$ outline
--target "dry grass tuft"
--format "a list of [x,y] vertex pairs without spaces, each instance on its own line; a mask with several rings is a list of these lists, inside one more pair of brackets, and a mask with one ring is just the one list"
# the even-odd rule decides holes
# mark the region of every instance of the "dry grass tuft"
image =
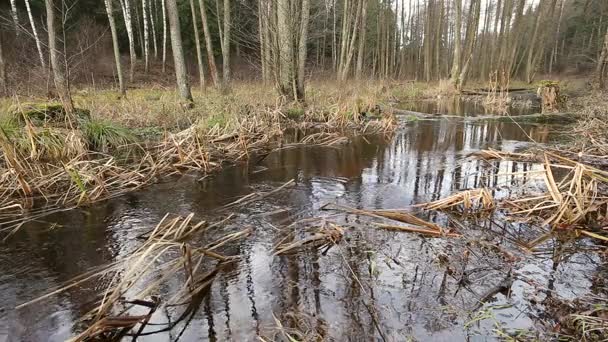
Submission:
[[463,211],[466,212],[482,210],[491,210],[495,208],[495,203],[491,192],[486,188],[479,189],[476,189],[460,192],[439,200],[431,202],[419,204],[417,206],[427,210],[446,210],[461,206]]

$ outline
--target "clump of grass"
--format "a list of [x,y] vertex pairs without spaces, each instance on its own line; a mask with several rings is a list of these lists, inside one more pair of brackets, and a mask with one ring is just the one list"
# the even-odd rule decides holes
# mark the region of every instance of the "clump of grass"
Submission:
[[305,111],[303,108],[299,107],[292,107],[285,110],[285,115],[288,119],[295,120],[301,119],[305,115]]
[[106,121],[88,121],[83,125],[82,129],[90,148],[91,148],[97,151],[106,152],[117,149],[123,146],[131,144],[136,141],[135,135],[128,129]]

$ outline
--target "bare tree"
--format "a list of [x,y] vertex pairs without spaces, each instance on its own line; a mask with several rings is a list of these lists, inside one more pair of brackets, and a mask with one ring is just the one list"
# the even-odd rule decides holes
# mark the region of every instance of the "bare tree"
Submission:
[[302,0],[302,5],[300,19],[300,26],[298,50],[298,60],[297,83],[297,93],[296,95],[299,100],[304,100],[305,94],[305,70],[307,53],[308,31],[309,27],[310,7],[310,0]]
[[26,10],[27,10],[30,24],[35,41],[41,64],[44,70],[45,68],[46,70],[46,65],[45,60],[42,49],[42,45],[39,37],[38,34],[33,16],[31,11],[30,2],[29,0],[25,0]]
[[597,63],[596,72],[596,83],[600,89],[605,89],[605,80],[606,74],[608,70],[608,28],[604,38],[604,41],[600,56]]
[[133,82],[135,69],[137,61],[137,57],[135,47],[134,35],[133,30],[133,26],[131,14],[130,0],[120,0],[121,7],[123,14],[125,26],[127,32],[127,36],[129,43],[130,64],[129,77],[130,82]]
[[194,33],[195,45],[196,48],[197,62],[199,74],[199,84],[202,91],[205,85],[204,68],[203,69],[202,54],[200,40],[198,28],[197,17],[194,2],[194,0],[189,0],[191,11],[192,20]]
[[2,33],[0,33],[0,95],[5,95],[8,93],[7,90],[7,85],[6,66],[6,62],[4,57],[3,48],[3,40]]
[[19,33],[19,21],[17,9],[16,4],[16,0],[10,0],[11,14],[13,21],[13,22],[15,33],[18,37]]
[[167,43],[166,45],[167,39],[167,26],[166,9],[165,4],[166,0],[161,0],[162,12],[163,31],[162,44],[162,72],[165,73],[166,69],[166,53]]
[[147,0],[142,0],[143,21],[144,37],[144,65],[145,73],[148,73],[149,69],[149,34],[147,6]]
[[218,86],[218,75],[217,68],[215,62],[214,53],[211,39],[211,35],[209,30],[204,0],[199,0],[199,4],[202,23],[203,31],[205,42],[207,54],[209,70],[214,86]]
[[224,86],[228,86],[230,82],[231,78],[230,57],[230,51],[231,29],[232,24],[231,19],[231,11],[230,0],[223,0],[223,35],[222,39],[223,71],[223,82]]
[[363,61],[365,54],[365,45],[367,26],[367,0],[362,0],[363,3],[362,8],[361,23],[359,26],[360,35],[359,42],[356,69],[355,75],[356,79],[360,79],[362,74],[363,65]]
[[63,106],[70,119],[74,111],[73,103],[69,89],[68,82],[66,78],[66,72],[65,68],[67,63],[62,63],[62,58],[63,54],[57,45],[57,35],[55,21],[55,13],[54,0],[45,0],[47,20],[48,44],[50,56],[51,66],[53,73],[53,78],[55,86]]
[[193,106],[193,100],[188,79],[183,50],[183,47],[180,28],[180,23],[176,0],[166,0],[166,8],[168,16],[170,29],[172,50],[174,61],[175,70],[177,85],[181,98],[187,102],[188,106]]
[[126,95],[126,89],[123,77],[120,55],[117,31],[114,17],[113,8],[113,0],[104,0],[105,5],[109,23],[112,37],[114,55],[115,59],[116,69],[118,77],[119,83],[120,94],[124,96]]
[[461,58],[461,54],[462,16],[462,0],[454,0],[455,11],[456,21],[455,19],[454,40],[454,53],[451,72],[451,82],[455,88],[459,88],[460,84],[460,79],[459,81],[460,74]]

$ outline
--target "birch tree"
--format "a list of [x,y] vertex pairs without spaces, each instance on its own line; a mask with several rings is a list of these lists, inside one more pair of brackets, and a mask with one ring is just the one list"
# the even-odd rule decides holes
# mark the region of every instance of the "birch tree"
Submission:
[[161,0],[162,12],[163,31],[162,42],[162,72],[165,73],[166,69],[166,59],[167,39],[167,23],[166,12],[166,8],[165,4],[166,0]]
[[202,91],[205,85],[204,68],[203,69],[202,54],[200,40],[199,33],[198,29],[197,16],[194,3],[194,0],[189,0],[191,11],[192,20],[193,26],[194,36],[196,51],[197,58],[197,62],[199,74],[199,84]]
[[181,35],[179,15],[176,0],[166,0],[166,7],[170,29],[172,50],[177,84],[179,93],[181,98],[186,101],[188,106],[193,106],[193,100],[187,75]]
[[122,96],[126,96],[126,89],[123,77],[120,55],[119,47],[118,38],[114,16],[113,9],[113,0],[104,0],[112,37],[113,49],[115,60],[116,69],[119,82],[119,91]]
[[148,23],[147,4],[147,0],[142,0],[142,14],[144,35],[143,40],[144,38],[144,65],[145,73],[148,73],[149,69],[149,30]]
[[15,33],[18,37],[19,35],[19,19],[16,4],[16,0],[10,0],[11,15],[13,22]]
[[454,40],[454,52],[451,73],[451,82],[454,87],[457,88],[460,86],[460,76],[461,54],[461,50],[462,10],[462,0],[454,0],[455,19]]
[[120,0],[121,7],[123,14],[124,21],[129,45],[130,65],[129,76],[129,81],[133,82],[137,58],[135,47],[132,18],[131,15],[131,11],[130,0]]
[[27,11],[30,24],[35,41],[40,61],[41,65],[45,70],[46,68],[46,64],[42,48],[42,43],[41,43],[32,13],[30,5],[30,0],[25,0],[26,9]]
[[152,38],[154,53],[154,58],[157,59],[158,57],[157,34],[156,36],[155,14],[155,11],[152,9],[156,9],[155,0],[149,0],[148,3],[148,7],[149,21],[151,25],[152,33]]
[[310,5],[310,0],[302,0],[302,6],[300,18],[300,26],[298,50],[298,61],[297,84],[297,93],[296,95],[298,99],[304,100],[305,94],[305,71],[307,52],[308,33],[309,27]]
[[47,20],[48,43],[51,65],[53,73],[53,80],[64,109],[68,115],[68,119],[72,121],[72,116],[74,109],[69,88],[68,81],[66,78],[66,69],[65,57],[57,45],[57,35],[55,21],[55,11],[54,0],[45,0],[46,18]]

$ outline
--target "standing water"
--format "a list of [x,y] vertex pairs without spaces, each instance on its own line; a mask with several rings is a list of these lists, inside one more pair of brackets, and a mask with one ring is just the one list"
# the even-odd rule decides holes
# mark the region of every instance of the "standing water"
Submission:
[[[311,249],[287,256],[273,256],[273,248],[284,235],[281,229],[299,219],[332,214],[321,208],[329,202],[364,209],[395,209],[441,198],[458,191],[486,186],[499,191],[516,178],[497,177],[499,172],[516,174],[539,166],[526,163],[507,161],[490,162],[467,158],[470,153],[487,148],[515,152],[532,139],[540,144],[548,140],[550,127],[489,121],[438,120],[406,122],[392,137],[356,137],[342,147],[304,147],[274,151],[258,164],[233,166],[205,179],[187,176],[87,208],[55,214],[39,222],[30,223],[0,247],[0,341],[61,341],[75,334],[74,323],[90,309],[106,282],[86,284],[19,310],[14,307],[35,298],[98,265],[104,265],[128,254],[142,242],[136,237],[156,225],[166,213],[185,215],[193,212],[197,218],[216,222],[227,215],[219,207],[251,192],[272,189],[294,178],[296,185],[247,206],[234,209],[237,217],[218,235],[252,226],[254,233],[231,248],[232,254],[242,255],[239,261],[219,272],[209,293],[191,317],[170,330],[139,338],[144,341],[255,341],[259,335],[268,341],[279,337],[277,319],[287,328],[310,331],[329,341],[404,341],[408,339],[446,341],[499,339],[499,331],[511,334],[546,329],[555,322],[545,314],[550,297],[572,299],[592,291],[593,278],[597,272],[595,255],[575,254],[562,261],[550,252],[536,255],[518,255],[519,261],[505,263],[504,256],[487,246],[511,247],[517,234],[527,234],[522,227],[491,219],[482,224],[470,224],[460,229],[469,239],[447,238],[431,239],[408,233],[380,230],[358,215],[347,215],[339,220],[347,230],[344,241],[326,251]],[[150,323],[167,323],[168,310],[158,310]],[[451,276],[460,267],[466,268],[467,280]],[[426,218],[445,223],[445,219],[433,214]],[[551,291],[538,291],[531,283]],[[462,264],[463,255],[469,255],[467,263]]]

